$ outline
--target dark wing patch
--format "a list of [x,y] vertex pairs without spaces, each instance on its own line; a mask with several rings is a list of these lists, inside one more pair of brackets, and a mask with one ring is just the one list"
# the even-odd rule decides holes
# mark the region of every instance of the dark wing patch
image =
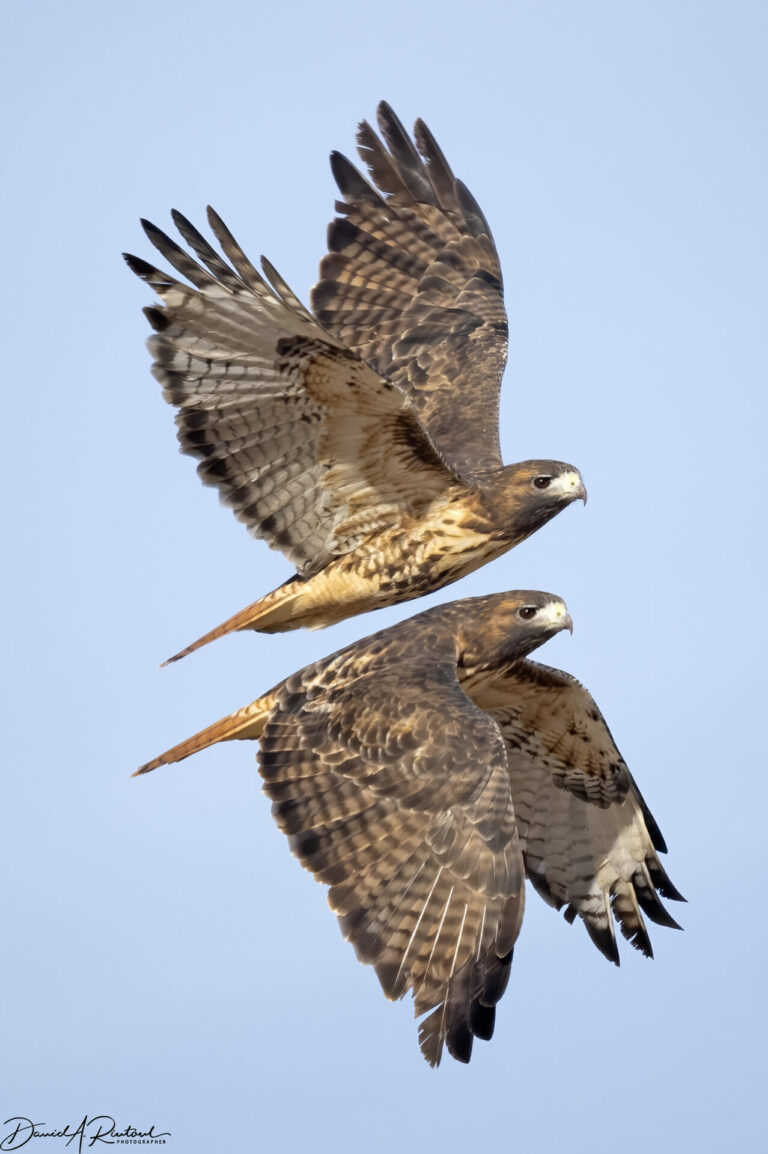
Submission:
[[153,370],[168,401],[177,408],[178,437],[183,451],[199,459],[198,472],[204,482],[214,486],[250,532],[286,554],[305,577],[321,569],[331,557],[353,549],[364,525],[366,534],[416,514],[455,480],[413,412],[407,396],[322,329],[271,266],[263,262],[271,284],[253,267],[221,220],[210,210],[209,218],[231,267],[181,214],[173,213],[175,222],[201,264],[152,224],[144,223],[148,238],[191,286],[137,258],[126,257],[130,268],[156,291],[163,304],[145,311],[155,332],[148,343],[154,358]]
[[620,963],[613,922],[615,917],[624,936],[647,957],[653,954],[643,914],[658,924],[679,928],[658,897],[682,900],[661,866],[656,849],[663,848],[663,839],[619,753],[606,724],[590,694],[570,675],[526,659],[467,692],[498,722],[506,742],[511,785],[527,876],[544,899],[558,908],[565,906],[568,921],[581,917],[593,941],[609,960]]
[[311,306],[321,323],[376,370],[408,392],[420,420],[453,468],[467,478],[502,465],[498,439],[498,395],[506,358],[508,329],[499,261],[489,227],[474,198],[455,176],[427,127],[417,120],[414,145],[390,107],[383,102],[377,111],[383,142],[365,121],[358,130],[358,150],[377,188],[373,188],[341,154],[332,155],[332,170],[344,200],[337,202],[338,217],[328,228],[328,254],[321,263],[319,284],[312,290]]
[[260,768],[276,819],[302,863],[330,887],[329,901],[360,959],[373,965],[387,997],[400,998],[410,988],[419,1017],[421,1048],[430,1064],[439,1063],[444,1044],[458,1060],[469,1061],[473,1036],[490,1037],[495,1005],[506,985],[512,949],[520,927],[524,901],[523,872],[503,742],[496,723],[469,701],[457,683],[453,637],[427,636],[429,626],[409,624],[422,631],[419,658],[398,656],[382,635],[287,679],[261,738]]

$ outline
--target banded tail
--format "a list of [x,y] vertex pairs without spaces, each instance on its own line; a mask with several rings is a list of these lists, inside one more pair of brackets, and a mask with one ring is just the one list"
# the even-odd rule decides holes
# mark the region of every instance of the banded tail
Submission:
[[275,703],[276,695],[273,691],[248,705],[221,719],[210,726],[175,746],[137,769],[132,776],[145,774],[161,766],[178,762],[197,752],[222,741],[246,739],[255,740],[261,736],[270,713]]

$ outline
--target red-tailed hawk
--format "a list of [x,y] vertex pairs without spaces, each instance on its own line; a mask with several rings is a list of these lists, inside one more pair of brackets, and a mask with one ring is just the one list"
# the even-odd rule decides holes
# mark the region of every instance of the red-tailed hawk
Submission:
[[144,310],[152,326],[153,371],[176,412],[181,450],[201,460],[197,470],[255,535],[281,551],[296,565],[297,575],[175,655],[171,661],[232,630],[284,631],[302,626],[321,627],[363,612],[435,591],[510,549],[586,492],[577,469],[560,462],[537,459],[503,467],[498,438],[498,394],[507,351],[507,324],[498,256],[487,223],[472,195],[454,176],[427,127],[417,120],[414,145],[390,108],[382,102],[378,111],[383,142],[364,121],[358,131],[359,152],[371,172],[372,185],[338,152],[331,163],[341,193],[309,313],[265,259],[259,274],[215,212],[207,214],[228,264],[179,212],[172,217],[198,262],[152,224],[143,222],[149,239],[189,285],[134,256],[125,256],[130,267],[157,292],[163,304]]
[[524,877],[571,922],[579,916],[602,954],[619,964],[614,922],[638,950],[653,956],[643,914],[661,925],[676,926],[658,896],[683,901],[658,860],[666,845],[591,696],[571,675],[528,660],[526,655],[571,622],[563,601],[547,593],[518,591],[448,603],[385,629],[289,677],[264,696],[144,765],[138,774],[180,760],[215,743],[235,739],[260,740],[259,767],[276,820],[302,864],[330,888],[327,898],[361,961],[372,964],[389,999],[413,992],[421,1049],[431,1065],[439,1064],[444,1044],[456,1059],[469,1062],[474,1037],[491,1038],[496,1005],[504,991],[524,908]]

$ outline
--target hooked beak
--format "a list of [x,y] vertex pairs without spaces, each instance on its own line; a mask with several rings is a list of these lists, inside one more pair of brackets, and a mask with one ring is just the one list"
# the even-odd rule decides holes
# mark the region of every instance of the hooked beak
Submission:
[[557,630],[568,629],[572,634],[573,630],[573,623],[570,615],[564,602],[558,599],[551,602],[541,610],[538,619],[541,625],[552,630]]
[[562,474],[556,479],[553,486],[553,490],[569,501],[580,499],[586,504],[587,500],[587,491],[580,473],[574,468]]
[[587,491],[581,475],[576,470],[567,475],[566,479],[572,500],[581,499],[586,506],[587,501]]

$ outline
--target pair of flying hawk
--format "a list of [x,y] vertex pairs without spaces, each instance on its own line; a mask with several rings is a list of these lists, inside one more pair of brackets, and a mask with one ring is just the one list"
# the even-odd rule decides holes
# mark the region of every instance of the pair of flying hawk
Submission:
[[[541,459],[503,466],[498,437],[498,395],[507,352],[507,324],[498,256],[485,216],[420,120],[411,139],[389,106],[378,108],[379,135],[363,121],[356,137],[368,180],[339,152],[330,158],[340,195],[309,312],[265,259],[257,271],[214,211],[207,215],[225,258],[177,211],[173,221],[197,260],[148,221],[146,235],[183,280],[130,255],[127,264],[156,291],[162,304],[144,310],[152,327],[153,372],[174,406],[182,451],[199,459],[198,472],[253,534],[288,556],[297,575],[173,656],[172,661],[235,629],[271,632],[319,626],[438,590],[513,547],[586,492],[579,472],[569,464]],[[373,965],[388,998],[413,993],[422,1052],[436,1066],[444,1049],[469,1062],[474,1037],[490,1038],[523,916],[525,879],[570,921],[579,916],[602,954],[619,964],[614,924],[644,954],[652,953],[643,915],[662,925],[676,926],[658,896],[682,900],[659,862],[665,843],[591,696],[572,676],[529,660],[529,653],[572,623],[563,601],[549,593],[518,591],[445,604],[381,631],[295,674],[252,703],[142,766],[141,774],[231,738],[260,741],[259,766],[276,820],[301,862],[329,887],[329,901],[360,959]]]

